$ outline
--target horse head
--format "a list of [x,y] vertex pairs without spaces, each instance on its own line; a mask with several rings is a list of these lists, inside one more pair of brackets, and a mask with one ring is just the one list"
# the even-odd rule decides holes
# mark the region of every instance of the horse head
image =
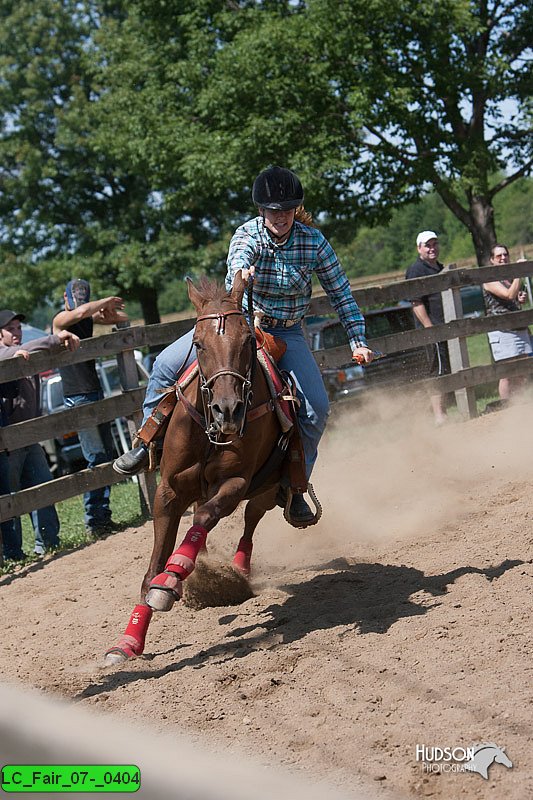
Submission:
[[255,339],[242,311],[242,300],[246,284],[238,271],[231,292],[226,292],[224,288],[213,282],[203,279],[197,288],[189,279],[188,284],[189,297],[197,312],[197,322],[193,341],[196,348],[200,375],[200,384],[209,434],[242,435],[248,407],[251,401],[251,388],[255,358]]

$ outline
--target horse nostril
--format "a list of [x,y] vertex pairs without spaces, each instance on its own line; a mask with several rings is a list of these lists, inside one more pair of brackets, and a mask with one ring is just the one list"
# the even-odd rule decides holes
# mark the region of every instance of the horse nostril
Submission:
[[233,411],[234,418],[240,419],[242,416],[244,412],[244,403],[241,401],[237,401],[234,407],[234,413]]
[[212,406],[212,410],[214,414],[223,416],[223,414],[222,410],[218,404],[213,404]]

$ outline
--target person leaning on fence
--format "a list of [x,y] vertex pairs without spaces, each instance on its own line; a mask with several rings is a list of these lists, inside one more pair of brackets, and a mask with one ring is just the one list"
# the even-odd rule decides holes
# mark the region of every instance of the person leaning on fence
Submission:
[[[23,351],[20,346],[22,338],[21,323],[26,317],[11,310],[0,310],[0,359],[5,359],[20,355],[28,358],[30,353],[40,351],[54,352],[66,348],[73,350],[80,346],[78,337],[65,331],[57,335],[50,335],[25,343]],[[12,493],[50,481],[53,478],[43,449],[40,444],[32,444],[15,450],[9,453],[9,479]],[[20,379],[16,382],[18,391],[17,396],[5,401],[8,425],[32,419],[41,415],[40,398],[40,377],[36,375]],[[56,548],[59,544],[59,522],[55,507],[53,505],[30,512],[35,535],[35,554],[42,555],[48,549]],[[18,517],[15,521],[16,537],[22,547],[21,523]]]
[[[483,292],[487,315],[496,316],[513,311],[519,311],[526,298],[526,292],[522,290],[520,277],[513,280],[506,279],[493,281],[483,284]],[[520,330],[492,331],[488,332],[488,337],[494,361],[500,361],[519,356],[532,354],[532,347],[528,328]],[[506,402],[524,387],[526,380],[526,376],[518,376],[510,378],[501,378],[498,386],[500,400]],[[509,250],[505,245],[496,244],[491,248],[490,264],[495,265],[504,265],[510,262]]]
[[[4,559],[9,560],[23,560],[25,555],[22,549],[22,543],[17,534],[14,519],[10,519],[0,523],[0,528],[2,539],[2,554]],[[18,385],[16,381],[11,381],[0,385],[0,427],[5,427],[8,423],[7,414],[5,408],[5,402],[8,398],[13,399],[18,393]],[[0,451],[0,495],[7,495],[11,493],[9,478],[9,459],[7,451]],[[22,355],[21,350],[16,355]]]
[[[406,278],[413,278],[426,277],[439,274],[442,270],[444,265],[438,261],[439,251],[438,235],[433,231],[426,230],[418,234],[416,241],[418,253],[418,259],[406,270]],[[444,314],[441,295],[439,291],[412,299],[412,305],[415,318],[416,326],[425,328],[444,323]],[[428,375],[436,377],[450,373],[450,363],[447,342],[440,342],[425,346],[428,360]],[[447,421],[446,400],[446,395],[441,393],[434,393],[430,398],[436,424],[441,425]]]
[[[80,340],[92,337],[94,324],[109,325],[127,321],[129,316],[123,311],[124,303],[121,297],[112,296],[90,301],[90,284],[84,279],[72,279],[66,286],[64,294],[64,310],[58,313],[52,322],[54,334],[68,331],[78,336]],[[103,394],[94,359],[79,363],[60,367],[65,407],[70,408],[76,407],[103,399]],[[111,519],[110,500],[110,486],[90,490],[84,494],[85,524],[87,534],[96,537],[111,533],[115,526]],[[80,429],[78,435],[83,455],[90,470],[113,459],[111,428],[109,423],[104,423],[97,426]]]
[[[288,348],[278,363],[281,369],[292,373],[300,400],[299,421],[308,478],[316,460],[318,444],[324,430],[329,410],[328,399],[320,372],[302,330],[302,321],[309,308],[312,286],[312,274],[316,274],[345,329],[354,355],[361,356],[366,364],[372,360],[372,353],[366,344],[364,319],[351,293],[350,284],[331,246],[320,231],[308,224],[309,216],[303,209],[304,192],[301,182],[291,170],[275,166],[265,170],[254,180],[252,198],[259,215],[238,227],[230,243],[227,264],[226,288],[230,290],[237,272],[241,271],[244,278],[254,272],[253,300],[254,309],[263,313],[261,327],[284,341]],[[159,389],[173,385],[176,379],[176,372],[190,351],[193,335],[192,330],[157,356],[147,389],[143,423],[148,419],[161,398]],[[122,474],[133,474],[147,467],[149,459],[146,447],[141,445],[114,462],[115,469]],[[290,517],[302,523],[315,517],[301,494],[295,494],[290,509]],[[242,304],[247,311],[247,296]]]

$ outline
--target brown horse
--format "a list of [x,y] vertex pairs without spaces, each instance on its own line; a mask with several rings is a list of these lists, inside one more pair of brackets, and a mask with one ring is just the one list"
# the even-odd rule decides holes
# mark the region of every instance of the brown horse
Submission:
[[[161,478],[156,494],[154,508],[154,543],[150,562],[141,587],[141,603],[135,607],[125,632],[116,646],[106,653],[106,664],[116,664],[143,653],[146,633],[153,610],[166,611],[182,596],[182,582],[194,570],[197,554],[204,548],[207,535],[223,517],[230,515],[241,501],[251,496],[246,506],[244,531],[232,564],[243,574],[249,574],[253,534],[264,513],[275,506],[281,471],[279,464],[256,488],[252,480],[268,461],[280,439],[280,428],[263,371],[256,367],[256,344],[254,335],[242,311],[242,300],[246,285],[238,272],[232,292],[228,293],[221,287],[204,279],[198,289],[189,281],[189,296],[197,312],[194,340],[200,375],[182,391],[178,390],[178,400],[166,431],[160,468]],[[178,549],[174,551],[179,522],[183,514],[193,503],[197,504],[192,525]]]

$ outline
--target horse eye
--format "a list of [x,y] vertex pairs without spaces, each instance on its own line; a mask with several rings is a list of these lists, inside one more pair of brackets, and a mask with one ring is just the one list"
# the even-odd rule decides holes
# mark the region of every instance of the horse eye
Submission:
[[202,344],[197,340],[195,339],[193,339],[193,344],[196,348],[198,350],[202,350],[203,348]]

